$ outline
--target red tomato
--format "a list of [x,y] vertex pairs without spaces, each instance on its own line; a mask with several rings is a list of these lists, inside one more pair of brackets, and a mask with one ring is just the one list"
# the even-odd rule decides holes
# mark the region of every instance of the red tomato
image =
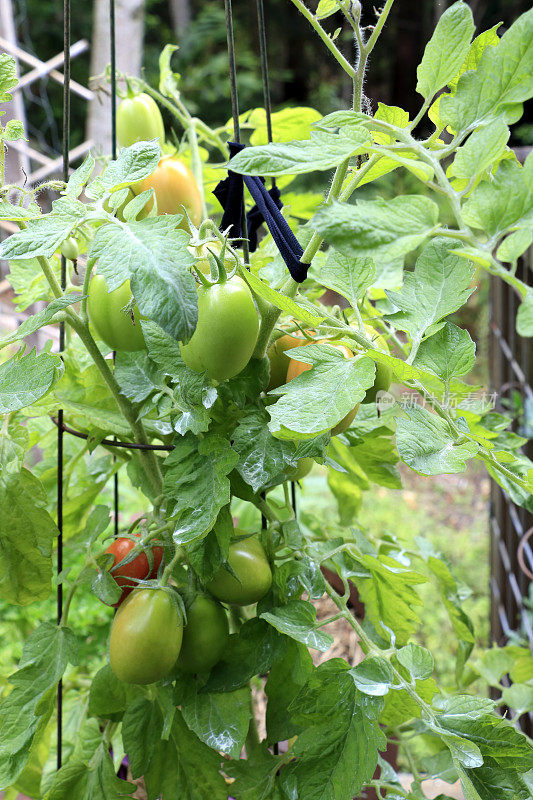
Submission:
[[[130,579],[142,580],[155,578],[163,556],[163,549],[160,545],[152,547],[153,563],[151,570],[147,555],[143,552],[139,553],[133,560],[121,566],[115,566],[123,561],[138,542],[126,537],[117,537],[105,552],[114,555],[114,562],[110,569],[112,575],[119,587],[125,587],[119,601],[112,605],[117,608],[138,584]],[[140,540],[140,534],[136,532],[135,537]]]

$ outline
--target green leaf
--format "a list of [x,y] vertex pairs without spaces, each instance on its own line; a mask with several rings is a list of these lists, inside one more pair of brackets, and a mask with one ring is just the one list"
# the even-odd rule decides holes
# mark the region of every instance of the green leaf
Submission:
[[421,343],[413,365],[432,372],[445,382],[449,382],[454,376],[461,376],[469,373],[475,364],[475,353],[476,347],[468,332],[461,329],[452,323],[446,322],[443,328]]
[[382,199],[367,201],[359,201],[354,205],[334,201],[319,208],[311,223],[316,230],[327,242],[346,255],[353,257],[369,257],[391,261],[404,255],[417,247],[430,235],[437,222],[438,216],[438,208],[434,202],[427,197],[415,195],[397,196],[388,202]]
[[171,336],[180,341],[188,341],[194,332],[197,323],[198,305],[195,281],[189,269],[195,260],[188,250],[189,235],[177,228],[178,217],[174,215],[161,215],[125,225],[114,223],[104,224],[98,229],[89,254],[90,258],[98,259],[98,270],[105,276],[110,292],[130,278],[132,291],[141,313],[154,321]]
[[35,349],[24,355],[18,354],[9,360],[0,365],[0,413],[9,413],[31,405],[44,396],[57,382],[64,370],[63,364],[57,355],[53,355],[47,352],[37,353]]
[[149,699],[143,696],[138,696],[128,705],[122,721],[122,733],[124,748],[128,754],[133,778],[139,778],[147,771],[152,757],[156,750],[158,744],[157,740],[161,733],[162,722],[159,710]]
[[356,306],[358,300],[364,297],[367,289],[374,283],[375,275],[375,267],[371,258],[357,258],[346,256],[334,250],[330,250],[328,256],[320,274],[320,282],[326,287],[343,295],[350,303],[352,307]]
[[123,712],[126,708],[126,693],[124,684],[116,677],[109,665],[105,665],[95,675],[92,682],[89,694],[89,702],[88,713],[92,716],[109,718],[109,715]]
[[218,569],[226,562],[229,550],[230,540],[235,531],[229,505],[221,509],[213,528],[206,536],[191,543],[187,549],[188,557],[191,565],[199,577],[205,582],[213,578]]
[[295,318],[307,324],[314,326],[318,325],[323,321],[324,317],[318,314],[310,303],[310,309],[301,305],[297,301],[278,292],[251,272],[247,271],[243,271],[243,277],[249,285],[253,292],[255,292],[261,297],[281,310],[287,315]]
[[135,403],[142,403],[154,392],[159,390],[164,378],[164,374],[144,351],[129,352],[125,351],[117,351],[115,358],[115,366],[114,375],[120,386],[121,392],[130,400]]
[[176,544],[187,544],[206,535],[213,527],[221,509],[230,503],[230,484],[227,477],[238,461],[238,454],[233,451],[228,441],[219,436],[210,434],[200,440],[188,433],[175,443],[175,448],[168,456],[163,464],[164,482],[164,491],[169,503],[168,512],[173,520],[175,519],[173,537]]
[[294,454],[294,446],[273,437],[268,427],[268,418],[266,410],[252,407],[247,409],[240,418],[237,426],[232,436],[232,447],[239,455],[239,460],[236,468],[242,477],[252,488],[254,492],[258,492],[265,487],[284,471],[287,463]]
[[363,694],[380,697],[386,695],[389,691],[393,683],[393,674],[391,666],[386,659],[379,657],[367,657],[350,671],[356,686]]
[[7,259],[30,259],[37,256],[51,257],[65,239],[69,237],[74,229],[83,219],[86,215],[86,207],[78,201],[71,198],[62,197],[54,201],[52,205],[52,213],[28,220],[25,229],[11,235],[0,244],[0,257]]
[[425,648],[415,644],[410,643],[398,650],[397,657],[399,663],[407,669],[410,675],[413,680],[424,680],[430,677],[434,668],[434,660],[432,654]]
[[191,686],[182,699],[180,706],[186,724],[198,737],[201,741],[214,750],[238,759],[244,745],[249,726],[251,715],[250,696],[247,688],[228,693],[214,693],[198,692],[195,687]]
[[30,755],[31,748],[42,736],[55,708],[57,684],[64,672],[68,663],[77,664],[76,638],[70,629],[46,622],[34,631],[25,642],[18,671],[8,679],[13,688],[0,704],[0,786],[11,786],[24,768]]
[[516,319],[516,329],[519,335],[525,337],[533,336],[533,291],[528,292],[528,293],[519,307]]
[[[419,618],[414,608],[423,604],[413,586],[424,583],[428,580],[421,574],[403,567],[400,562],[388,556],[382,555],[378,558],[372,555],[360,555],[356,562],[368,571],[369,577],[357,577],[357,586],[362,601],[365,605],[365,613],[378,632],[382,632],[389,638],[391,629],[401,645],[407,641],[420,622]],[[384,631],[384,625],[388,628],[389,632]]]
[[268,699],[266,714],[267,738],[269,743],[282,741],[296,735],[300,729],[291,719],[287,712],[289,706],[312,673],[314,668],[311,656],[307,648],[295,640],[286,640],[286,647],[281,658],[275,660],[271,666],[265,688]]
[[15,60],[12,56],[6,53],[0,53],[0,102],[5,103],[10,101],[12,97],[8,90],[17,85],[18,79]]
[[317,626],[316,609],[311,603],[301,600],[294,600],[282,607],[274,608],[267,612],[263,612],[260,616],[280,632],[313,649],[325,652],[330,648],[334,641],[332,636],[320,630]]
[[68,294],[63,297],[56,299],[49,303],[45,309],[37,312],[23,321],[15,331],[0,339],[0,348],[22,339],[35,333],[36,331],[52,322],[55,315],[60,311],[75,303],[80,301],[82,295],[76,294]]
[[497,119],[479,129],[470,135],[465,144],[456,151],[454,160],[450,168],[450,172],[454,177],[468,181],[494,165],[505,151],[510,134],[509,128],[502,119]]
[[273,627],[266,622],[257,618],[253,618],[242,625],[238,633],[231,635],[227,646],[220,661],[212,670],[204,690],[210,692],[230,692],[245,686],[253,676],[267,673],[273,661],[282,657],[286,649],[288,640],[280,635]]
[[95,167],[96,161],[90,153],[86,155],[86,156],[82,164],[73,171],[68,180],[64,193],[77,199],[86,185]]
[[203,373],[198,373],[188,368],[183,361],[178,343],[155,323],[150,320],[145,320],[141,323],[147,346],[150,359],[167,375],[174,381],[173,394],[172,424],[175,431],[183,435],[189,430],[196,434],[208,431],[210,420],[209,410],[213,406],[217,398],[217,391]]
[[308,364],[312,364],[312,369],[293,379],[290,383],[270,393],[283,395],[275,404],[268,407],[271,418],[270,429],[281,437],[293,439],[314,437],[331,429],[343,419],[363,398],[368,388],[372,385],[375,374],[375,367],[371,359],[365,357],[345,358],[341,352],[327,345],[310,344],[304,347],[294,348],[291,352],[291,357]]
[[487,47],[481,57],[477,70],[469,69],[460,77],[455,94],[443,96],[439,108],[440,116],[445,125],[449,125],[456,132],[466,131],[472,125],[501,116],[509,104],[520,103],[528,99],[533,91],[533,9],[521,15],[505,33],[496,47]]
[[293,796],[313,800],[344,800],[359,795],[362,787],[371,779],[377,764],[378,750],[384,747],[385,739],[376,722],[365,715],[359,694],[347,664],[339,659],[334,659],[321,664],[289,707],[289,715],[303,728],[293,748],[296,760],[285,767],[283,772],[296,781],[297,791]]
[[416,404],[404,409],[407,417],[398,417],[397,444],[400,457],[411,469],[423,475],[452,474],[466,471],[466,460],[474,457],[478,450],[478,445],[472,441],[457,443],[454,435],[446,421],[421,406]]
[[277,773],[280,768],[283,756],[273,756],[264,742],[253,750],[247,757],[229,762],[225,765],[224,770],[229,776],[235,779],[231,791],[241,800],[273,800],[273,792]]
[[2,138],[6,141],[14,141],[22,139],[27,140],[25,136],[24,128],[22,122],[18,120],[9,120],[6,124],[3,133]]
[[[276,142],[290,142],[296,139],[309,138],[312,127],[323,117],[315,108],[300,106],[297,107],[287,107],[272,113],[271,118],[272,125],[276,132]],[[266,114],[264,106],[242,114],[243,122],[254,129],[250,137],[250,141],[253,146],[267,144],[269,140]],[[230,119],[228,133],[233,134],[233,123]]]
[[126,148],[121,149],[117,159],[110,161],[103,173],[95,178],[87,189],[86,193],[91,198],[100,198],[110,192],[120,190],[146,178],[154,172],[159,162],[161,153],[158,141],[138,142]]
[[456,2],[443,13],[426,48],[421,62],[417,69],[417,90],[427,101],[454,78],[464,61],[469,50],[471,38],[475,30],[471,9],[464,2]]
[[533,193],[530,188],[533,177],[533,158],[529,157],[522,168],[516,161],[505,160],[501,162],[495,175],[488,181],[484,180],[476,186],[463,206],[463,218],[468,225],[485,231],[491,235],[496,235],[509,229],[518,223],[533,211]]
[[508,687],[505,687],[502,692],[502,699],[503,703],[511,708],[516,712],[518,717],[525,713],[533,711],[533,686],[525,684],[516,683]]
[[416,351],[425,333],[430,327],[462,306],[474,290],[471,286],[473,269],[470,264],[453,253],[454,242],[440,237],[433,240],[426,246],[417,260],[414,271],[405,275],[403,287],[400,292],[386,291],[387,296],[399,310],[387,316],[395,328],[409,332],[413,341],[412,348]]
[[88,761],[80,761],[73,758],[63,766],[55,775],[51,786],[44,796],[44,800],[71,800],[71,798],[79,798],[85,800],[118,800],[118,798],[130,796],[136,788],[133,784],[117,777],[111,757],[105,743],[101,742],[93,756]]
[[26,469],[15,473],[3,468],[0,471],[0,545],[2,552],[2,558],[0,564],[0,595],[6,602],[27,605],[46,598],[50,594],[52,573],[52,549],[53,541],[58,534],[56,524],[47,510],[48,500],[42,484],[39,479]]
[[362,128],[350,127],[348,133],[334,134],[329,132],[311,131],[309,139],[292,141],[287,143],[272,143],[264,146],[248,147],[235,155],[229,163],[229,169],[240,174],[268,176],[292,175],[332,169],[351,157],[365,152],[370,139],[368,132]]
[[32,204],[28,207],[25,207],[12,204],[6,200],[0,200],[0,220],[7,221],[24,221],[36,218],[41,216],[40,208],[36,204]]
[[508,235],[499,246],[496,254],[498,259],[505,262],[514,262],[530,247],[533,242],[533,232],[526,228],[522,228]]
[[446,722],[452,722],[456,720],[472,720],[481,718],[493,712],[495,703],[491,699],[466,695],[457,695],[452,697],[438,696],[433,700],[433,707],[439,711],[439,720]]
[[130,758],[133,775],[144,774],[148,800],[174,800],[178,797],[184,800],[227,800],[227,788],[220,772],[222,757],[201,742],[187,726],[180,711],[176,710],[167,731],[161,709],[165,705],[160,691],[156,703],[144,698],[138,698],[126,713],[124,720],[125,735],[124,744]]

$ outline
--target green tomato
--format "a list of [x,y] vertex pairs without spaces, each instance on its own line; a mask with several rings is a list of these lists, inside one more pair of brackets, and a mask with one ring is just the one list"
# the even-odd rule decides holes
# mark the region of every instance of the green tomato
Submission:
[[78,258],[79,254],[79,248],[76,239],[72,237],[68,237],[61,245],[61,254],[67,259],[74,261]]
[[88,311],[91,322],[98,336],[113,350],[133,351],[145,349],[146,345],[140,323],[142,318],[136,303],[132,307],[133,320],[130,313],[124,310],[131,301],[132,296],[129,279],[125,281],[121,286],[109,293],[106,279],[98,273],[93,276],[90,282],[88,298]]
[[[388,391],[392,381],[392,369],[387,365],[376,363],[376,375],[374,385],[368,389],[362,402],[365,403],[372,403],[376,401],[378,391]],[[390,349],[384,337],[380,334],[370,325],[365,323],[364,326],[367,336],[373,344],[375,348],[387,354],[390,354]]]
[[164,123],[157,104],[152,97],[145,93],[141,93],[132,97],[127,97],[120,102],[117,111],[117,121],[116,126],[118,143],[120,147],[127,147],[137,142],[151,140],[158,137],[160,145],[163,145],[165,137]]
[[181,353],[184,361],[189,368],[198,372],[206,372],[208,377],[222,382],[235,376],[242,371],[249,361],[255,348],[259,329],[259,317],[250,290],[244,281],[238,275],[226,281],[209,286],[198,286],[198,321],[196,329],[189,342],[181,345]]
[[[209,590],[216,598],[225,603],[240,605],[247,605],[257,602],[269,591],[272,581],[272,572],[264,548],[257,537],[231,542],[227,561],[237,578],[222,566],[207,586]],[[236,530],[235,535],[245,535],[243,531]]]
[[187,623],[184,629],[182,646],[177,666],[187,673],[196,673],[209,671],[219,660],[226,646],[229,636],[229,628],[226,612],[222,606],[207,596],[197,595],[188,610],[187,615]]
[[135,589],[126,599],[117,611],[112,624],[109,647],[110,666],[117,677],[125,683],[138,684],[151,684],[165,677],[171,670],[178,658],[182,642],[183,628],[177,608],[168,591],[161,589]]
[[287,470],[287,479],[293,481],[299,481],[305,477],[312,469],[314,461],[311,457],[303,457],[298,460],[296,467],[289,467]]

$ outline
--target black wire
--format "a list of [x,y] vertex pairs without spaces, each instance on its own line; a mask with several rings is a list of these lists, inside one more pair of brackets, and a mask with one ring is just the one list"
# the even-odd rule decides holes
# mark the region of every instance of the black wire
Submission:
[[296,519],[297,517],[297,510],[296,489],[296,482],[292,481],[291,484],[291,497],[292,505],[295,517]]
[[[273,141],[272,120],[272,113],[268,64],[267,48],[266,29],[263,0],[256,0],[260,51],[264,104],[266,115],[267,136],[270,143]],[[272,187],[276,186],[275,178],[272,178]]]
[[[116,160],[117,154],[116,127],[116,46],[115,23],[115,0],[110,0],[110,54],[111,76],[111,120],[112,158]],[[114,532],[116,537],[119,533],[119,484],[118,471],[115,471],[113,478]],[[116,355],[113,351],[113,363],[115,363]],[[113,454],[113,463],[116,464],[116,456]]]
[[[227,38],[227,45],[229,69],[231,101],[234,130],[234,142],[240,143],[240,133],[239,109],[236,70],[235,47],[233,22],[232,5],[232,0],[225,0],[225,11]],[[249,264],[249,246],[247,236],[247,228],[244,197],[243,195],[242,209],[241,213],[242,221],[242,234],[243,240],[242,245],[245,264]]]
[[[70,27],[71,15],[70,0],[64,0],[64,72],[63,95],[63,138],[62,143],[63,165],[63,180],[67,183],[69,175],[70,125]],[[63,410],[59,409],[58,414],[57,463],[57,519],[58,531],[57,554],[57,576],[61,575],[63,568]],[[57,689],[57,770],[62,767],[62,731],[63,711],[62,682],[60,678]],[[57,625],[61,623],[63,608],[63,582],[59,580],[57,586]],[[65,348],[65,323],[61,321],[59,335],[59,349],[62,353]],[[61,256],[61,286],[64,291],[66,287],[66,258]]]
[[112,158],[116,160],[117,154],[116,127],[116,47],[115,24],[115,0],[110,0],[110,50],[111,86],[111,118],[112,154]]

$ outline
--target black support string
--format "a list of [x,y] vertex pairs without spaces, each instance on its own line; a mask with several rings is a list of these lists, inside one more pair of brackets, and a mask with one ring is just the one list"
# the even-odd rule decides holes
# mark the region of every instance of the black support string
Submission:
[[[57,453],[57,524],[58,528],[57,555],[57,574],[58,578],[57,591],[57,625],[61,623],[63,608],[63,589],[61,578],[63,566],[63,409],[59,409],[58,414]],[[70,29],[71,13],[70,0],[64,0],[64,71],[63,94],[63,180],[67,183],[69,175],[70,124]],[[62,758],[63,684],[60,678],[57,689],[57,770],[62,767]],[[61,259],[61,286],[64,292],[66,286],[67,273],[66,259],[62,254]],[[59,333],[59,350],[61,354],[65,349],[65,323],[61,321]]]

